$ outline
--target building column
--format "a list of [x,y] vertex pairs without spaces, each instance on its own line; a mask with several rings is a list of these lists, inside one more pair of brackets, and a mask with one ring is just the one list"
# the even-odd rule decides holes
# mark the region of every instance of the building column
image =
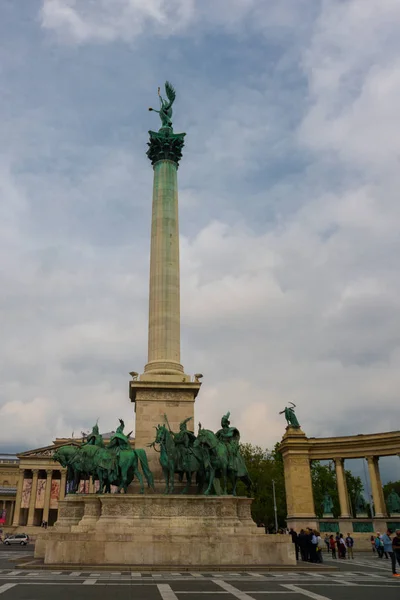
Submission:
[[11,501],[10,506],[10,514],[8,520],[8,525],[12,525],[14,516],[15,506],[15,501]]
[[344,459],[340,458],[335,458],[334,460],[335,464],[337,483],[338,492],[340,508],[340,518],[351,518],[348,496],[347,484],[346,482],[344,464]]
[[38,475],[39,469],[35,469],[31,471],[33,473],[31,493],[30,497],[29,506],[27,526],[33,526],[35,506],[36,501],[37,487],[38,479]]
[[63,500],[65,498],[66,484],[67,472],[66,470],[61,472],[60,489],[59,500]]
[[374,506],[374,516],[378,518],[382,518],[386,517],[386,509],[384,499],[383,492],[378,463],[379,457],[373,456],[366,457],[367,458],[371,487]]
[[52,480],[52,476],[53,470],[50,469],[45,471],[47,475],[46,482],[45,495],[44,502],[43,517],[43,521],[48,521],[50,505],[51,489]]
[[21,507],[22,496],[24,477],[24,473],[25,473],[24,469],[20,469],[19,478],[17,487],[17,491],[15,503],[15,507],[13,520],[12,525],[16,528],[19,524]]

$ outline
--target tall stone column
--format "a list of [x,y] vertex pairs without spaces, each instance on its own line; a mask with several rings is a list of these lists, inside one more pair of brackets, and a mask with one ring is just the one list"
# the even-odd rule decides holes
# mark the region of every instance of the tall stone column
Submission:
[[50,506],[51,495],[52,477],[53,471],[51,470],[46,470],[47,477],[46,482],[43,515],[43,521],[44,521],[48,522]]
[[387,516],[381,480],[380,475],[378,462],[379,458],[374,456],[367,457],[370,480],[373,499],[375,518],[383,518]]
[[350,518],[350,509],[348,495],[347,485],[345,475],[344,463],[344,459],[340,458],[334,458],[335,463],[336,473],[338,492],[340,508],[340,518]]
[[61,476],[60,487],[59,500],[63,500],[65,498],[66,492],[66,484],[67,472],[68,471],[64,470],[62,471],[61,472]]
[[[177,171],[184,144],[185,133],[175,134],[171,127],[163,127],[157,132],[150,131],[147,155],[154,169],[151,234],[148,341],[148,361],[141,376],[132,373],[134,380],[130,382],[130,398],[135,404],[136,421],[135,434],[135,448],[146,448],[150,467],[156,479],[161,479],[161,469],[159,463],[159,454],[146,446],[155,439],[157,425],[165,422],[164,415],[166,415],[172,430],[178,431],[180,422],[190,417],[194,418],[194,402],[201,385],[197,378],[193,381],[184,371],[181,361],[180,350],[180,289],[178,191]],[[189,428],[195,424],[191,421]]]
[[19,476],[17,488],[17,492],[16,496],[14,514],[12,523],[13,527],[17,527],[19,525],[21,506],[24,477],[25,472],[22,468],[19,473]]
[[36,500],[37,491],[38,475],[39,469],[35,469],[31,471],[33,473],[31,493],[30,497],[28,515],[27,526],[33,526],[34,517],[34,513]]

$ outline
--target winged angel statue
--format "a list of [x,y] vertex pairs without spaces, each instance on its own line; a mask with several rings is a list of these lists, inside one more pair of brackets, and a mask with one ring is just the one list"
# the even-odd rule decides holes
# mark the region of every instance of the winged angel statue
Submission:
[[168,127],[172,128],[172,106],[174,102],[176,97],[176,93],[174,88],[170,82],[166,81],[165,86],[165,90],[167,99],[163,99],[160,93],[160,86],[158,89],[158,94],[160,101],[160,111],[149,107],[149,111],[153,111],[158,113],[161,119],[162,127]]

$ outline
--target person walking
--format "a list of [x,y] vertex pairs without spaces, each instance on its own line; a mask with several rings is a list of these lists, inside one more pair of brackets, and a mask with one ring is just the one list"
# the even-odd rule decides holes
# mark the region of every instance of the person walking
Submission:
[[331,535],[329,539],[329,543],[331,552],[332,554],[332,559],[336,559],[336,542],[333,535]]
[[350,533],[347,533],[347,536],[345,541],[346,545],[347,553],[349,560],[351,556],[351,558],[354,559],[353,546],[354,548],[354,540],[350,535]]
[[340,534],[339,539],[339,558],[346,559],[346,544],[342,534]]
[[393,538],[392,541],[392,547],[398,564],[400,567],[400,529],[396,529],[396,534]]
[[373,535],[371,535],[370,540],[371,545],[373,554],[375,554],[376,550],[375,543],[375,539]]
[[396,556],[393,550],[392,541],[391,537],[392,531],[391,529],[388,529],[386,533],[382,536],[382,540],[384,548],[384,552],[388,554],[391,560],[392,572],[393,576],[398,577],[400,577],[400,574],[397,574],[396,567]]
[[328,534],[326,534],[324,538],[324,541],[327,548],[327,552],[329,555],[330,549],[330,543],[329,541],[330,539]]

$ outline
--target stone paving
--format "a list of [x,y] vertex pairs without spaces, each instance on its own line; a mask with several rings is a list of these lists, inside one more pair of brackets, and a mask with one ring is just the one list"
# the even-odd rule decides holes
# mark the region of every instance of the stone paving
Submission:
[[112,594],[112,600],[130,599],[135,600],[201,600],[219,598],[229,600],[253,600],[265,597],[286,597],[290,600],[300,600],[305,597],[321,600],[372,600],[383,593],[386,600],[397,600],[400,596],[400,578],[392,578],[389,561],[381,560],[363,553],[351,561],[333,561],[327,558],[326,565],[339,567],[337,571],[319,572],[313,570],[284,572],[247,572],[241,570],[223,573],[191,572],[157,572],[103,571],[85,568],[81,570],[61,571],[20,570],[8,559],[29,555],[27,551],[18,553],[14,551],[7,552],[0,550],[0,600],[53,600],[56,594],[58,600],[74,599],[99,600],[109,598]]

